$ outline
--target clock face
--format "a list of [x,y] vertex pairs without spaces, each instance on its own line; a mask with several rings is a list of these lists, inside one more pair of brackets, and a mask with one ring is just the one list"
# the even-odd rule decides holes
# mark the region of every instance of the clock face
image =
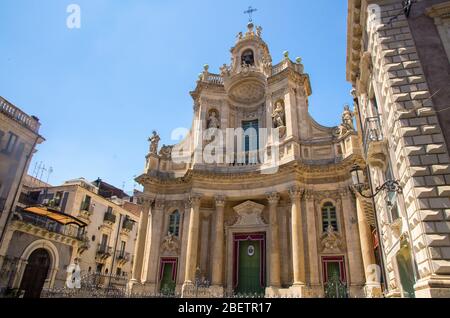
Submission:
[[250,257],[254,255],[255,251],[255,249],[253,245],[249,245],[248,248],[247,253],[249,257],[250,255]]

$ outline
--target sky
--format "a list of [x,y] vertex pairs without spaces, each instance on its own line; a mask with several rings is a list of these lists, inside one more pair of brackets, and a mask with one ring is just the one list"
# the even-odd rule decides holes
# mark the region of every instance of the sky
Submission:
[[[61,184],[66,180],[83,177],[91,181],[100,178],[126,191],[132,191],[137,185],[132,179],[143,172],[148,146],[148,139],[153,129],[157,130],[161,137],[160,145],[176,143],[170,137],[173,129],[180,127],[189,128],[192,120],[193,102],[189,94],[195,87],[198,75],[208,63],[212,73],[218,73],[221,65],[230,61],[230,48],[234,45],[237,32],[245,31],[248,17],[243,13],[249,5],[258,9],[253,15],[254,24],[263,26],[263,40],[268,44],[274,65],[281,61],[284,51],[289,51],[292,61],[298,56],[302,58],[305,70],[310,76],[313,94],[310,98],[310,112],[315,120],[326,126],[339,125],[343,107],[346,103],[351,104],[350,85],[345,78],[347,1],[323,0],[253,0],[249,1],[175,0],[0,0],[0,95],[29,114],[37,116],[42,124],[40,133],[47,140],[39,146],[31,164],[29,173],[34,175],[37,163],[53,168],[51,174],[44,172],[38,176],[54,185]],[[68,28],[66,22],[71,13],[66,11],[70,4],[77,4],[81,10],[80,28]]]

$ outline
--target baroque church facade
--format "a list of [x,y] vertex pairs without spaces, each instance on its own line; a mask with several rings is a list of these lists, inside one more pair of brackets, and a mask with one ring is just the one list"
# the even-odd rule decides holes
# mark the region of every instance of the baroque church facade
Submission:
[[174,292],[185,297],[202,296],[220,297],[235,294],[298,297],[324,297],[336,289],[350,297],[380,296],[380,272],[377,266],[372,202],[352,191],[350,171],[355,162],[364,166],[359,139],[353,124],[353,114],[348,106],[344,109],[341,126],[323,127],[309,115],[308,97],[312,94],[309,76],[305,73],[300,57],[293,62],[286,51],[283,60],[274,66],[267,44],[262,40],[262,29],[249,22],[246,32],[240,32],[231,51],[231,65],[222,65],[220,74],[210,73],[206,64],[191,95],[194,102],[192,128],[179,145],[158,147],[159,137],[154,131],[146,161],[145,171],[136,180],[145,188],[141,199],[144,208],[139,227],[132,279],[130,285],[133,292]]

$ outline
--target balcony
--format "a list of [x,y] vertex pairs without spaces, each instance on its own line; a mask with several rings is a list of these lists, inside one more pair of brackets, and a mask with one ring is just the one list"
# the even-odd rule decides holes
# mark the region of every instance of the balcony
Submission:
[[381,122],[379,116],[366,118],[364,129],[364,151],[366,158],[367,162],[372,166],[377,167],[384,169],[385,167],[387,156],[387,147],[385,139],[383,133]]
[[119,251],[117,255],[116,254],[116,258],[120,266],[122,266],[126,263],[130,261],[130,253],[123,251]]
[[135,222],[129,218],[127,216],[123,222],[122,227],[122,231],[129,233],[130,232],[133,230],[134,224]]
[[110,257],[112,253],[112,247],[108,246],[105,244],[100,243],[98,246],[96,253],[96,260],[99,261],[104,261]]
[[0,112],[11,118],[34,133],[38,134],[40,126],[40,122],[36,117],[28,115],[12,104],[0,96]]
[[106,212],[104,215],[104,223],[108,224],[109,225],[113,225],[116,221],[116,215],[114,213],[110,212]]
[[80,209],[79,216],[87,220],[89,220],[90,216],[94,213],[94,207],[93,205],[89,203],[83,202]]
[[48,239],[64,242],[76,241],[83,242],[85,238],[84,229],[73,225],[63,225],[46,217],[24,212],[16,212],[13,217],[13,227],[24,232],[36,235],[37,234]]

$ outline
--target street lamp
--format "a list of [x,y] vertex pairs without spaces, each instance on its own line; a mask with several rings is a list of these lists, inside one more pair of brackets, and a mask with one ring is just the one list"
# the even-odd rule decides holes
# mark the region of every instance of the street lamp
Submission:
[[359,194],[365,198],[371,199],[378,195],[383,190],[389,193],[402,193],[402,188],[397,180],[386,180],[385,183],[375,189],[375,193],[370,195],[364,194],[363,190],[367,187],[363,170],[361,167],[356,164],[354,164],[350,171],[354,188]]

